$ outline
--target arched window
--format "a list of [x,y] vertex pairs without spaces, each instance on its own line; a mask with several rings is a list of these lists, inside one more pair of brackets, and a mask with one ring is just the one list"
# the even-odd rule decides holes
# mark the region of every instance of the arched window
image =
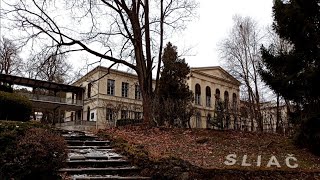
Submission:
[[232,105],[233,110],[235,111],[237,108],[237,96],[234,92],[233,94]]
[[207,107],[211,107],[211,89],[208,85],[206,88],[206,105]]
[[228,109],[229,105],[229,95],[228,91],[225,91],[224,93],[224,97],[225,109]]
[[215,95],[216,101],[220,100],[220,90],[217,88],[215,92]]
[[219,105],[220,99],[220,90],[217,88],[215,92],[215,109],[218,110],[220,109],[218,103]]
[[215,96],[216,94],[216,98],[220,98],[220,91],[217,87],[216,91]]
[[202,113],[198,112],[196,114],[196,128],[201,128],[201,114]]
[[195,104],[197,105],[201,105],[201,88],[199,84],[196,84],[195,87]]

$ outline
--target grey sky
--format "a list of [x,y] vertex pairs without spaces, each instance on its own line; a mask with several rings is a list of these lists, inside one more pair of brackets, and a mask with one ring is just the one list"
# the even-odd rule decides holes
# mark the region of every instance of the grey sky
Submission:
[[[217,44],[228,35],[228,31],[232,28],[232,17],[236,14],[243,16],[249,16],[256,20],[260,26],[266,26],[272,24],[272,6],[273,0],[229,0],[225,1],[221,0],[220,1],[214,0],[197,0],[200,5],[198,12],[199,18],[189,23],[186,30],[181,34],[169,40],[175,45],[178,46],[179,53],[185,49],[192,48],[192,49],[188,54],[194,56],[184,56],[191,67],[222,65],[221,60],[217,51]],[[74,66],[79,67],[85,67],[85,59],[87,59],[89,64],[99,59],[91,55],[86,55],[83,53],[75,53],[69,56],[69,59]],[[4,35],[2,31],[1,35]]]
[[174,40],[173,43],[178,46],[178,50],[182,50],[185,47],[193,47],[193,53],[196,56],[191,56],[185,57],[190,66],[208,66],[221,65],[221,60],[217,51],[217,45],[223,38],[227,37],[228,33],[231,28],[233,23],[232,19],[233,15],[237,14],[243,16],[249,16],[256,20],[260,26],[266,26],[272,24],[272,10],[273,0],[228,0],[224,1],[210,0],[198,0],[200,4],[199,13],[199,19],[191,23],[190,24],[184,34]]

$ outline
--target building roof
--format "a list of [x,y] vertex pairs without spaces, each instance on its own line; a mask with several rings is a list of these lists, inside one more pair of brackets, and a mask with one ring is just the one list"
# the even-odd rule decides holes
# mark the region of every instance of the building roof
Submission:
[[20,85],[25,86],[37,88],[42,88],[55,91],[72,92],[83,92],[84,90],[84,88],[75,86],[58,83],[45,81],[41,80],[34,79],[22,77],[11,75],[4,74],[0,74],[0,82],[3,82],[16,85]]
[[234,77],[229,73],[221,67],[219,66],[210,66],[206,67],[192,67],[190,68],[191,72],[195,72],[206,76],[212,77],[223,80],[223,81],[227,81],[227,80],[221,77],[218,77],[214,75],[209,74],[208,71],[219,71],[224,74],[223,75],[227,77],[233,82],[237,85],[240,86],[241,84],[241,82]]
[[[89,77],[95,73],[99,71],[103,71],[107,72],[109,71],[111,73],[124,75],[125,76],[134,78],[138,78],[138,75],[136,74],[123,71],[115,69],[111,69],[107,67],[102,66],[98,66],[96,67],[87,73],[83,76],[76,80],[73,84],[80,83],[78,82],[82,82],[88,77]],[[93,80],[94,81],[100,80],[100,79],[108,74],[110,74],[108,73],[106,74],[101,77],[97,79]],[[154,81],[155,83],[155,79],[151,79]]]
[[[192,67],[190,68],[191,72],[194,72],[207,76],[222,80],[223,81],[229,82],[239,86],[241,85],[241,82],[239,81],[222,68],[219,66],[211,66],[209,67]],[[112,69],[102,66],[98,66],[93,69],[77,80],[72,84],[75,84],[81,82],[83,82],[86,78],[99,71],[102,71],[119,74],[130,77],[137,78],[137,74],[127,72],[114,69]],[[208,74],[208,73],[204,71],[209,71],[212,70],[217,70],[223,73],[226,78],[227,76],[229,80],[223,78]],[[95,81],[101,79],[100,77],[99,79],[93,80]],[[154,78],[153,81],[155,81]]]

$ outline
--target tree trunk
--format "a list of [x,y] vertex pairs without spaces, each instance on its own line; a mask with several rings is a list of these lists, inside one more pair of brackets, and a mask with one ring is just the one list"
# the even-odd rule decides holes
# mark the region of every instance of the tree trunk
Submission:
[[280,131],[280,126],[279,128],[280,120],[280,106],[279,97],[279,93],[277,93],[277,100],[276,115],[276,132],[279,133]]
[[146,94],[141,96],[143,96],[143,124],[145,124],[147,126],[151,126],[152,114],[153,114],[152,112],[152,108],[151,104],[152,102],[152,97],[150,95],[145,93]]

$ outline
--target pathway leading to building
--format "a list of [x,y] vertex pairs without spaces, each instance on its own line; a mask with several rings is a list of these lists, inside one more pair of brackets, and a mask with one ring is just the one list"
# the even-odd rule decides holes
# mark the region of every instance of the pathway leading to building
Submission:
[[139,176],[140,168],[131,165],[127,158],[115,152],[111,145],[111,141],[107,141],[99,140],[96,136],[84,132],[68,131],[62,131],[62,135],[68,143],[68,151],[67,168],[60,169],[59,171],[66,179],[79,180],[93,180],[100,179],[98,180],[109,179],[128,179],[132,180],[141,179],[151,179],[147,177],[143,177]]

